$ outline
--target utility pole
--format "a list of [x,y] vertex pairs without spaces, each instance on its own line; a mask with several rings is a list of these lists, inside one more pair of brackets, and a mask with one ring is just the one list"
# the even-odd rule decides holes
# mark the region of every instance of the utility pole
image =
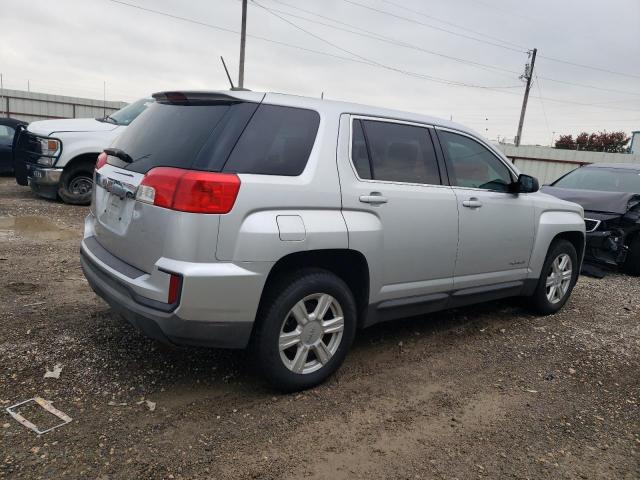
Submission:
[[536,56],[537,52],[535,47],[531,53],[531,63],[525,65],[525,73],[520,78],[526,79],[527,82],[521,110],[520,118],[518,128],[517,135],[515,138],[515,145],[519,146],[521,141],[523,125],[525,116],[528,99],[533,75]]
[[244,88],[244,71],[245,55],[246,33],[247,2],[247,0],[242,0],[242,20],[241,33],[240,54],[239,67],[238,88]]

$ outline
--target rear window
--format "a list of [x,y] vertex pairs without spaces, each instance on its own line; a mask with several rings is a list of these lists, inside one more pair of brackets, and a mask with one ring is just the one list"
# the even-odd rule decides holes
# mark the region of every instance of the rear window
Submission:
[[257,104],[249,102],[223,103],[175,103],[153,102],[118,138],[111,147],[125,151],[133,160],[129,165],[116,158],[109,156],[109,162],[132,171],[144,173],[155,167],[172,167],[210,171],[295,176],[303,172],[314,143],[319,124],[319,114],[314,111],[296,108]]
[[170,104],[154,102],[119,136],[112,146],[126,152],[134,161],[125,168],[140,173],[145,173],[152,168],[160,166],[186,168],[190,168],[197,155],[217,125],[228,110],[231,105],[192,105]]
[[225,166],[224,171],[242,173],[294,176],[301,174],[305,167],[314,143],[318,128],[320,118],[318,113],[311,110],[288,107],[268,105],[260,105],[231,154]]

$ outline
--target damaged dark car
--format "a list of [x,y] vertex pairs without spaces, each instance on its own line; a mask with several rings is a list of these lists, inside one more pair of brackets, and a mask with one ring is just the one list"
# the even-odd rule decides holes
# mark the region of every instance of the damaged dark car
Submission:
[[580,204],[584,209],[586,232],[586,243],[585,260],[601,265],[622,269],[629,274],[640,275],[640,165],[632,164],[592,164],[573,170],[550,185],[542,187],[541,191],[565,200]]

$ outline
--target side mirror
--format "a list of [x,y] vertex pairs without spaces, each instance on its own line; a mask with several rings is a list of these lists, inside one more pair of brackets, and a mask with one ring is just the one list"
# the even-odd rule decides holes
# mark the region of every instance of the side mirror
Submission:
[[524,174],[520,174],[517,181],[513,185],[513,193],[533,193],[539,190],[539,184],[538,180],[534,177]]

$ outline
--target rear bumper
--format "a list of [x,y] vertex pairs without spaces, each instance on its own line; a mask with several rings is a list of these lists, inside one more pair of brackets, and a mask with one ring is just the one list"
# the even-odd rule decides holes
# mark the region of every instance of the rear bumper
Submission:
[[185,321],[173,313],[166,313],[141,305],[131,298],[129,291],[116,280],[110,277],[88,258],[85,254],[81,254],[81,265],[86,278],[94,292],[106,301],[114,311],[118,313],[145,335],[164,343],[202,346],[224,348],[245,348],[250,338],[253,322],[223,322]]
[[[109,253],[104,250],[97,255],[88,249],[86,237],[81,247],[81,267],[93,291],[105,300],[113,309],[144,334],[165,343],[223,348],[244,348],[248,345],[266,275],[237,267],[233,276],[228,275],[230,264],[220,264],[226,275],[214,275],[216,263],[211,275],[199,276],[189,274],[191,269],[187,267],[180,271],[176,264],[171,270],[183,276],[180,305],[171,313],[142,304],[139,300],[142,286],[151,275],[146,274],[129,281],[133,273],[121,270],[116,257],[105,258]],[[188,264],[201,271],[203,264]]]

